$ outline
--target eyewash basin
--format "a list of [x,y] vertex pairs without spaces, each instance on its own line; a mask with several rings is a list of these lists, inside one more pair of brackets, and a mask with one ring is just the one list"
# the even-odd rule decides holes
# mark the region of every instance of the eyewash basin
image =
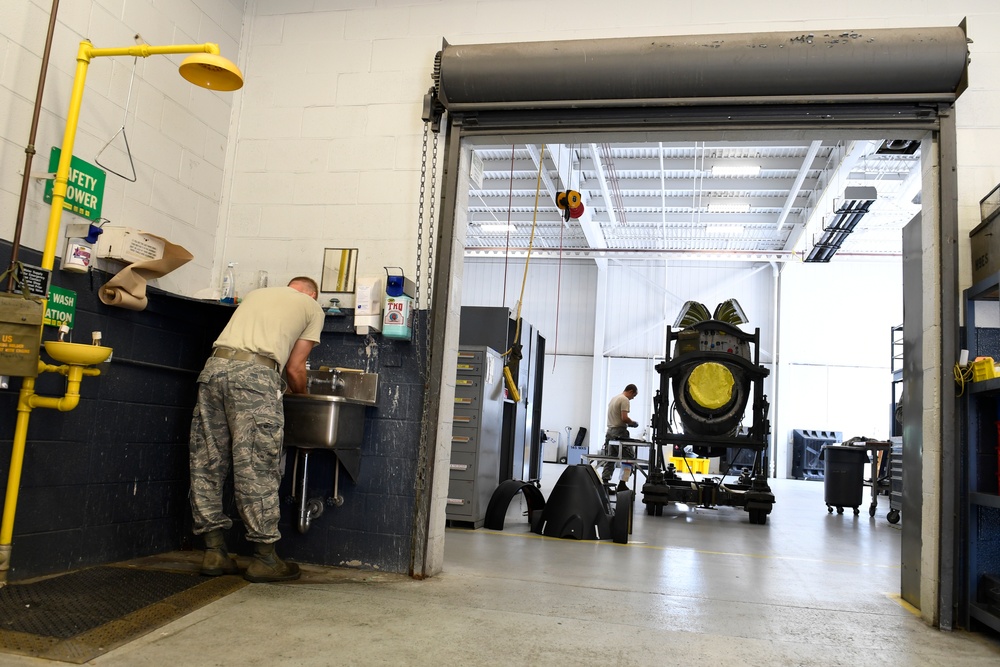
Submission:
[[43,343],[47,354],[53,359],[59,362],[72,365],[91,365],[104,362],[112,354],[112,348],[109,347],[58,341],[44,341]]

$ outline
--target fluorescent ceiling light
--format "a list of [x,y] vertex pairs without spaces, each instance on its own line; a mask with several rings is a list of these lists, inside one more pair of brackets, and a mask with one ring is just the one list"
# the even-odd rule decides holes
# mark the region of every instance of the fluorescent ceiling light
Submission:
[[707,208],[709,213],[748,213],[750,210],[750,205],[747,203],[727,203],[723,204],[709,204]]
[[710,170],[713,177],[755,177],[760,175],[761,169],[760,165],[713,165]]
[[744,231],[744,226],[735,224],[710,224],[706,226],[706,233],[715,236],[735,236],[742,235]]
[[517,231],[515,226],[510,224],[482,224],[480,227],[481,231],[486,232],[502,233],[511,232],[515,232]]

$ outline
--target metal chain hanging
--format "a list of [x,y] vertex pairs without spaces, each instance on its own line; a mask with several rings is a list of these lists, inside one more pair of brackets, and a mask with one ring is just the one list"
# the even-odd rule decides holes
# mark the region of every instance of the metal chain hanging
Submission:
[[415,307],[419,312],[421,304],[420,297],[421,283],[422,248],[423,230],[423,222],[425,206],[425,192],[428,136],[429,130],[429,123],[425,121],[424,125],[422,143],[422,154],[420,170],[417,241],[417,256],[415,280]]
[[[431,298],[433,281],[436,189],[438,150],[438,134],[434,132],[431,157],[429,203],[427,201],[428,135],[430,131],[430,122],[425,122],[423,132],[419,195],[417,241],[417,258],[415,288],[416,310],[424,306],[425,314],[422,322],[424,337],[426,362],[423,375],[425,380],[430,366],[431,336]],[[421,269],[424,263],[423,247],[425,210],[428,217],[427,234],[426,277],[427,283],[425,300],[421,302],[422,273]]]
[[427,303],[428,311],[432,306],[432,299],[434,256],[435,224],[436,216],[435,210],[436,204],[436,193],[438,150],[438,133],[434,133],[431,166],[431,176],[428,233],[427,270],[428,285],[427,286]]

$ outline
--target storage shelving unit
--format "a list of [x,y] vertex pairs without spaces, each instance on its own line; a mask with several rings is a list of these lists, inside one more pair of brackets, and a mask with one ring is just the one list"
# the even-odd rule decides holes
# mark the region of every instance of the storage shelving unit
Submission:
[[[1000,578],[1000,459],[998,432],[1000,425],[1000,377],[967,384],[965,405],[966,433],[960,464],[962,477],[960,487],[961,533],[964,537],[960,565],[963,585],[960,594],[960,619],[965,628],[975,629],[973,622],[979,622],[1000,633],[1000,606],[991,596],[988,577]],[[982,355],[1000,359],[1000,329],[995,322],[1000,322],[1000,273],[983,279],[965,291],[965,347],[970,351],[970,360]],[[996,313],[991,327],[977,327],[977,303],[995,304]]]
[[891,392],[890,415],[890,440],[892,448],[889,454],[889,482],[890,510],[886,519],[892,524],[898,523],[902,506],[902,407],[904,348],[903,325],[898,325],[891,328]]
[[891,374],[890,437],[902,437],[902,425],[897,413],[901,402],[903,383],[903,325],[891,327]]

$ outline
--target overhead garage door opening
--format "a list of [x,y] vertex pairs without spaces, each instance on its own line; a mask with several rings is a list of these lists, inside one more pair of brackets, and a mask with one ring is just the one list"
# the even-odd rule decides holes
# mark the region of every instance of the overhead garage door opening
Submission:
[[[509,207],[485,200],[501,195],[467,182],[473,157],[499,159],[505,150],[514,165],[544,162],[543,144],[554,166],[543,170],[566,180],[587,172],[602,193],[591,200],[591,219],[572,229],[548,218],[542,225],[543,254],[574,249],[600,260],[620,260],[604,247],[662,262],[695,260],[695,253],[734,253],[730,260],[767,263],[806,259],[825,231],[807,209],[831,205],[823,197],[847,199],[852,173],[847,166],[835,188],[819,182],[851,161],[863,171],[892,162],[898,170],[882,186],[895,192],[880,199],[897,202],[900,221],[911,212],[923,173],[922,206],[925,248],[934,250],[935,264],[925,267],[944,294],[957,294],[955,247],[940,240],[955,235],[954,126],[949,109],[964,87],[967,48],[963,27],[804,34],[787,33],[459,46],[445,45],[436,64],[435,83],[425,103],[425,119],[443,134],[446,144],[436,303],[449,303],[448,292],[461,277],[462,266],[451,261],[454,245],[465,243],[469,253],[524,251],[526,246],[483,228],[488,225],[513,226],[519,236],[523,221],[486,220]],[[940,326],[941,339],[923,347],[942,359],[954,357],[957,301],[945,299],[912,328],[918,332]],[[950,627],[950,585],[925,572],[918,583],[936,592],[936,609],[923,608],[925,617]],[[447,330],[457,326],[457,318],[434,308],[436,362],[432,372],[440,389]],[[954,406],[944,405],[932,434],[944,452],[954,448]],[[835,253],[893,253],[899,250],[874,249],[877,235],[861,233],[837,246]],[[658,180],[659,202],[640,210],[624,201],[643,188],[639,181]],[[761,163],[755,176],[722,175],[724,156],[735,164],[752,158]],[[690,187],[664,187],[670,172],[680,171]],[[430,412],[445,420],[450,406],[438,404]],[[432,494],[429,488],[420,496],[428,515]],[[942,502],[954,494],[945,475]],[[747,201],[735,201],[741,177]],[[904,157],[916,144],[924,154],[920,157]],[[436,528],[428,523],[423,529],[432,537]],[[642,161],[659,163],[642,170]],[[423,426],[435,434],[436,423]]]

